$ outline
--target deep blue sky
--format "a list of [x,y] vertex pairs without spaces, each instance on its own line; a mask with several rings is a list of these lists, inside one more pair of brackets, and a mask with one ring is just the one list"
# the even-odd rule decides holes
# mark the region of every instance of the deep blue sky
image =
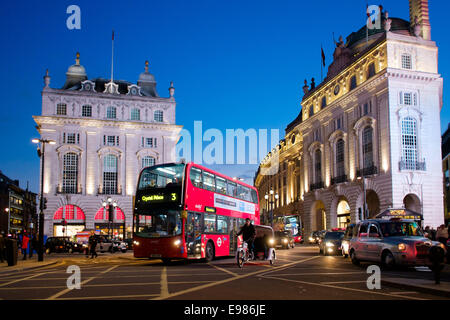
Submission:
[[[346,36],[364,25],[366,1],[307,1],[291,0],[265,1],[243,0],[101,1],[59,1],[4,1],[0,10],[0,37],[2,44],[0,52],[0,101],[1,141],[0,170],[12,178],[20,180],[23,187],[28,180],[33,191],[38,191],[39,163],[35,146],[29,141],[38,135],[32,115],[39,115],[41,111],[41,91],[46,68],[50,69],[51,86],[58,88],[64,84],[66,70],[73,63],[77,51],[81,52],[81,63],[85,66],[89,78],[101,76],[108,77],[110,73],[111,29],[115,29],[115,78],[136,82],[147,58],[150,62],[150,72],[156,76],[160,96],[168,96],[169,81],[175,82],[177,105],[177,123],[192,131],[194,120],[203,120],[203,129],[218,128],[224,132],[228,128],[279,128],[282,136],[286,125],[299,114],[302,88],[304,78],[320,78],[320,45],[324,47],[328,67],[334,48],[332,34]],[[432,37],[439,46],[439,69],[445,80],[450,71],[450,45],[448,39],[448,15],[450,4],[446,1],[431,0],[430,7]],[[392,17],[409,18],[408,0],[381,1]],[[71,3],[81,7],[81,30],[68,30],[66,26],[66,9]],[[252,177],[257,166],[231,166],[221,170],[227,174]],[[450,115],[445,106],[441,114],[441,131],[446,130]],[[444,84],[444,102],[449,88]]]

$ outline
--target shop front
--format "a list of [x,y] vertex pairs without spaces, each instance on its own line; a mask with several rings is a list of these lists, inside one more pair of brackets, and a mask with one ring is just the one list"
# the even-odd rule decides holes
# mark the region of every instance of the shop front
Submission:
[[108,207],[101,207],[97,212],[94,219],[94,226],[95,230],[104,235],[110,235],[114,238],[125,239],[127,233],[125,221],[125,215],[120,207],[117,206],[113,208],[114,213],[110,220]]
[[82,209],[77,206],[73,205],[68,205],[59,208],[55,213],[53,219],[53,236],[64,236],[74,238],[76,234],[85,230],[85,215]]

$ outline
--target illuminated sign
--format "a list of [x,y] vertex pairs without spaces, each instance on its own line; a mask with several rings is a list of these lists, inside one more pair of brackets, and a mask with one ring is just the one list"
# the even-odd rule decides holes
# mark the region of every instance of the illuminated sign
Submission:
[[142,196],[141,200],[144,202],[163,202],[167,201],[169,202],[176,201],[178,200],[178,196],[177,193],[169,193],[171,194],[163,195],[165,194],[150,195],[146,195]]
[[212,213],[216,213],[216,209],[213,207],[209,207],[205,206],[205,208],[204,206],[205,212]]

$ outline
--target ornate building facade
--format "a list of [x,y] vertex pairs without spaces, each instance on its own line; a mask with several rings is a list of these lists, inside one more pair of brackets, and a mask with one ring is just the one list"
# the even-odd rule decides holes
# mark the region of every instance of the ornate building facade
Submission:
[[132,204],[139,173],[142,168],[150,165],[175,161],[175,147],[181,127],[175,124],[175,104],[173,82],[169,89],[169,98],[162,98],[157,94],[155,77],[148,72],[148,61],[136,84],[127,81],[97,78],[88,80],[85,68],[80,64],[80,57],[77,52],[76,63],[68,68],[66,75],[66,82],[61,89],[51,88],[48,72],[44,78],[45,86],[42,91],[42,115],[33,116],[42,139],[54,140],[56,144],[45,144],[45,164],[43,182],[44,197],[47,201],[45,212],[45,235],[74,235],[77,231],[109,228],[109,206],[104,206],[108,199],[115,203],[112,227],[116,235],[124,235],[124,231],[131,232],[132,220]]
[[[440,111],[442,107],[443,80],[438,72],[438,50],[436,43],[432,41],[428,13],[428,0],[410,0],[410,21],[389,17],[387,12],[382,12],[382,29],[367,30],[366,26],[348,36],[345,43],[342,38],[336,44],[333,61],[323,82],[316,86],[313,81],[310,87],[305,83],[300,113],[296,119],[287,126],[284,140],[266,156],[261,163],[255,178],[255,186],[259,189],[261,208],[271,209],[264,196],[272,190],[280,196],[274,203],[275,215],[292,214],[300,215],[305,232],[346,226],[365,217],[372,217],[389,208],[405,208],[423,215],[424,225],[437,226],[444,222],[440,138]],[[364,212],[364,202],[367,206]]]

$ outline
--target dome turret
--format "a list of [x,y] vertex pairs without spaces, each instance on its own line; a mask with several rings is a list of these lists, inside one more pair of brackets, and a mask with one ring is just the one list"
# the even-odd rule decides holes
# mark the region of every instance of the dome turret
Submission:
[[85,68],[81,65],[80,64],[80,55],[78,51],[76,55],[76,60],[75,64],[70,66],[67,71],[66,74],[66,82],[63,87],[63,89],[66,89],[71,88],[77,85],[80,85],[82,81],[87,80],[87,76]]

